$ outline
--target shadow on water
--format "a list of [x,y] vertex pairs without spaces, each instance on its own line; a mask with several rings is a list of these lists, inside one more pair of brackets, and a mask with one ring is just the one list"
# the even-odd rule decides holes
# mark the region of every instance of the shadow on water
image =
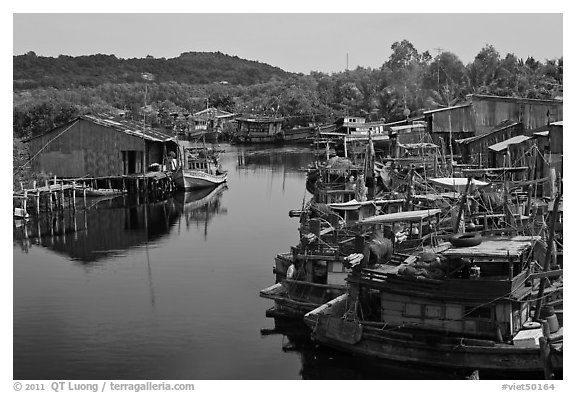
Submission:
[[468,375],[464,372],[447,371],[442,369],[408,365],[351,355],[329,348],[319,346],[310,339],[310,330],[302,321],[282,318],[274,318],[274,328],[261,330],[262,336],[277,335],[283,336],[282,351],[296,353],[300,359],[302,367],[300,373],[302,379],[309,380],[448,380],[465,379]]
[[113,257],[121,256],[129,249],[155,243],[175,229],[180,233],[183,225],[187,231],[193,225],[202,225],[205,239],[208,234],[208,225],[214,216],[228,213],[222,205],[220,199],[223,192],[227,189],[226,185],[191,192],[177,192],[168,200],[146,203],[135,197],[123,196],[112,198],[88,198],[85,209],[80,209],[75,212],[69,209],[51,214],[43,214],[31,217],[28,221],[15,220],[13,227],[13,240],[25,253],[33,246],[42,246],[70,259],[82,263],[93,263]]

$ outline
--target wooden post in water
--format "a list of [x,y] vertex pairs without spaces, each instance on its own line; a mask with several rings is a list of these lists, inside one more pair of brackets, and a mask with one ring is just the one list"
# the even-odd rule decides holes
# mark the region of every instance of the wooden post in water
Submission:
[[22,205],[22,207],[24,211],[23,215],[26,216],[27,210],[27,205],[28,191],[26,190],[24,190],[24,195]]
[[52,214],[53,209],[52,200],[52,188],[53,187],[49,186],[48,197],[49,206],[49,210]]
[[74,180],[72,184],[73,185],[72,194],[72,206],[74,213],[76,209],[76,183]]
[[60,209],[64,209],[64,201],[65,203],[64,196],[64,184],[63,181],[60,185],[60,193],[61,191],[60,198]]
[[34,180],[33,185],[35,196],[34,195],[36,214],[39,215],[40,213],[40,193],[37,187],[36,180],[35,182]]

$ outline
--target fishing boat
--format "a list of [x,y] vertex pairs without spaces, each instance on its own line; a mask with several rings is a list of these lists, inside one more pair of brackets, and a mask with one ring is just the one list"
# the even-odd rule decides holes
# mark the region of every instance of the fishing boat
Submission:
[[311,142],[316,135],[321,126],[310,125],[312,126],[296,126],[289,129],[285,129],[281,131],[282,142],[287,143],[306,143]]
[[282,125],[284,121],[284,119],[280,117],[260,116],[244,116],[236,119],[237,124],[237,128],[233,136],[232,141],[236,143],[257,144],[265,144],[278,143],[283,141]]
[[[532,251],[539,238],[526,236],[484,237],[479,245],[467,247],[450,246],[442,251],[431,250],[410,256],[401,265],[370,268],[365,259],[354,269],[348,280],[348,291],[305,315],[304,321],[312,330],[313,341],[351,353],[388,360],[451,369],[496,371],[501,372],[542,372],[543,368],[539,339],[544,336],[553,348],[555,372],[561,372],[562,366],[561,357],[563,342],[562,322],[554,312],[541,313],[537,303],[536,286],[544,284],[543,277],[562,276],[562,270],[538,272],[537,266],[546,266],[545,261],[534,260],[537,254]],[[556,305],[562,292],[561,278],[550,283],[540,300],[555,299]]]
[[214,149],[208,149],[205,145],[201,147],[182,147],[181,161],[180,165],[172,175],[173,180],[177,188],[183,190],[191,190],[205,188],[214,187],[227,181],[227,172],[223,170],[219,161],[218,152]]

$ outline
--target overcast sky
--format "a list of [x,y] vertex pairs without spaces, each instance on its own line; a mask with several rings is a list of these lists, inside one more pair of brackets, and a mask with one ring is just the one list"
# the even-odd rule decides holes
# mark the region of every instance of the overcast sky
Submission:
[[390,13],[351,14],[347,13],[328,14],[324,13],[304,14],[289,13],[191,14],[97,14],[93,13],[73,14],[42,14],[16,13],[13,17],[13,54],[17,55],[32,51],[41,56],[111,54],[124,58],[152,56],[171,58],[188,51],[216,51],[246,59],[259,61],[293,72],[301,72],[307,74],[311,71],[334,72],[345,70],[348,57],[348,67],[380,67],[389,57],[392,43],[407,38],[420,53],[427,50],[434,56],[438,48],[455,53],[465,64],[469,63],[486,44],[492,44],[502,57],[511,52],[521,58],[532,56],[541,61],[563,57],[563,15],[559,13],[506,14]]

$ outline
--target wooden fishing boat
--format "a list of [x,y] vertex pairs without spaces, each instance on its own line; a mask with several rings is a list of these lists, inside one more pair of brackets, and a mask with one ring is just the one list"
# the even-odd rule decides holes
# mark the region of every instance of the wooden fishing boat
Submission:
[[227,181],[227,172],[223,170],[219,162],[218,153],[212,149],[204,147],[187,147],[183,148],[182,160],[181,164],[172,175],[173,180],[177,188],[183,190],[192,190],[204,188],[214,187]]
[[306,143],[311,141],[316,135],[317,131],[320,128],[317,126],[309,126],[305,127],[297,126],[289,129],[285,129],[281,131],[282,142],[287,143]]
[[[537,238],[519,236],[513,237],[485,238],[480,245],[472,247],[451,247],[439,252],[429,252],[412,256],[394,269],[367,268],[364,260],[347,279],[350,285],[347,292],[305,315],[304,321],[313,330],[312,337],[318,343],[356,354],[395,361],[454,369],[517,372],[541,372],[543,368],[539,338],[544,336],[554,344],[554,366],[557,372],[562,369],[561,352],[558,348],[563,346],[563,331],[554,313],[543,318],[539,311],[534,311],[535,295],[535,283],[541,281],[542,273],[536,272],[531,251]],[[562,284],[557,281],[550,288],[551,293],[562,293]],[[541,315],[540,320],[534,320],[535,315]],[[561,275],[562,271],[555,271],[554,275]]]
[[187,134],[189,140],[194,141],[201,141],[203,140],[208,143],[217,143],[222,133],[221,129],[210,129],[206,130],[202,130],[192,131]]
[[278,143],[283,141],[283,136],[281,128],[284,121],[284,118],[263,116],[244,116],[236,119],[237,127],[232,139],[235,143],[258,144],[265,144]]

